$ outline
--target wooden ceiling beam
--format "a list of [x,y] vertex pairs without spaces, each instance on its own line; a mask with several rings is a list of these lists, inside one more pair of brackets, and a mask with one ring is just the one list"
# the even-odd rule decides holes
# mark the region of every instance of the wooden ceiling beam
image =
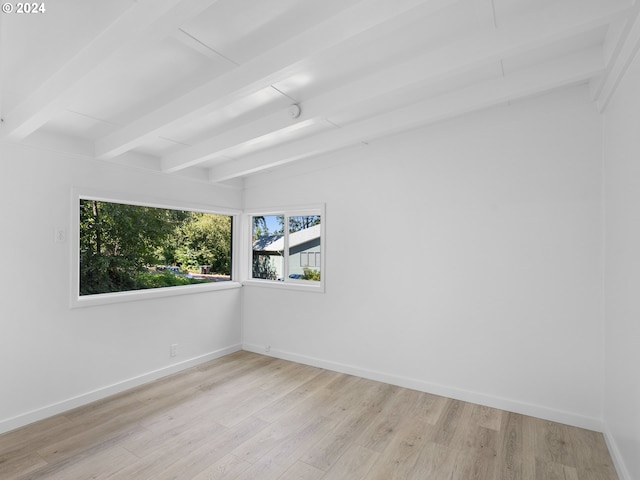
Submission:
[[455,3],[460,0],[365,0],[350,7],[231,71],[176,99],[168,99],[164,105],[96,142],[96,154],[98,158],[109,159],[142,144],[174,126],[181,125],[218,108],[222,108],[277,82],[286,79],[299,63],[313,55],[334,47],[356,36],[364,40],[368,38],[374,39],[391,31],[400,30],[402,26]]
[[601,47],[586,50],[540,65],[454,91],[338,129],[321,133],[312,137],[289,143],[255,154],[210,168],[210,181],[214,183],[248,175],[290,163],[404,131],[526,97],[586,81],[604,70],[603,54]]
[[640,2],[636,2],[634,7],[625,18],[623,22],[619,23],[616,28],[611,28],[607,39],[609,43],[609,51],[607,67],[602,76],[592,82],[592,95],[596,102],[600,112],[604,111],[631,63],[640,49]]
[[284,106],[281,110],[230,130],[193,146],[163,157],[162,162],[163,172],[173,172],[198,165],[212,159],[228,155],[227,151],[235,146],[272,133],[277,134],[280,129],[286,129],[297,123],[313,120],[320,121],[358,106],[369,104],[374,106],[380,97],[409,89],[429,92],[428,85],[442,83],[480,67],[570,38],[605,25],[622,12],[621,8],[627,4],[611,2],[605,9],[600,1],[593,0],[581,0],[581,7],[578,11],[561,6],[555,6],[524,18],[520,21],[495,29],[492,24],[480,31],[468,32],[453,44],[426,53],[372,75],[357,80],[305,101],[302,107],[302,116],[297,120],[292,120],[286,114]]
[[210,6],[218,0],[136,0],[121,15],[93,37],[92,41],[67,54],[68,60],[55,74],[44,80],[35,91],[4,116],[3,135],[16,140],[23,139],[41,127],[69,104],[75,88],[92,72],[115,53],[125,47],[140,42],[156,41],[172,32],[183,22],[191,18]]

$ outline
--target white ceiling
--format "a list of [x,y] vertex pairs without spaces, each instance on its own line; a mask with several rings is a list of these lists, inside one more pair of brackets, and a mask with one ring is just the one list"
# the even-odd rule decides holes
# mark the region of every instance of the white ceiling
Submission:
[[[96,158],[209,181],[237,183],[248,175],[427,124],[577,84],[589,84],[595,105],[604,109],[638,42],[638,2],[633,0],[136,0],[45,0],[46,13],[0,15],[0,137],[18,141],[51,131],[92,142]],[[299,104],[302,113],[297,119],[288,114],[290,105]]]

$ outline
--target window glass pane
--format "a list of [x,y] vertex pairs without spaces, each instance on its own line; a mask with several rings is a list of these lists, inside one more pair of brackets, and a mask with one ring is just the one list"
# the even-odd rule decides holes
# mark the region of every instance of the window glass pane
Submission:
[[284,215],[252,216],[252,278],[256,279],[279,280],[283,280],[284,270]]
[[295,280],[320,281],[320,264],[316,263],[316,254],[321,253],[321,217],[316,215],[310,216],[294,216],[288,217],[289,245],[289,278]]
[[79,252],[80,262],[79,295],[87,295],[176,286],[231,280],[232,216],[189,211],[174,210],[85,199],[80,199],[80,225]]

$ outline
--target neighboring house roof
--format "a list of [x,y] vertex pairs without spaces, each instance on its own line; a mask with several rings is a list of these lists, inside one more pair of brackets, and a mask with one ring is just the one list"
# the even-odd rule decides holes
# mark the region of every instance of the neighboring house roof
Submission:
[[[260,251],[284,251],[284,235],[271,235],[259,237],[253,244],[253,250]],[[320,237],[321,229],[321,225],[320,224],[289,234],[289,247],[293,247],[310,241]]]

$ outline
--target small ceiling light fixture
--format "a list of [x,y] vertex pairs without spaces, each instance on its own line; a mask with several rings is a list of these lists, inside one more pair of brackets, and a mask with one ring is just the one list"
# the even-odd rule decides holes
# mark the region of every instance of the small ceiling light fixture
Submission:
[[293,104],[288,107],[288,111],[289,115],[292,119],[295,119],[299,117],[301,113],[301,109],[299,105],[297,104]]

